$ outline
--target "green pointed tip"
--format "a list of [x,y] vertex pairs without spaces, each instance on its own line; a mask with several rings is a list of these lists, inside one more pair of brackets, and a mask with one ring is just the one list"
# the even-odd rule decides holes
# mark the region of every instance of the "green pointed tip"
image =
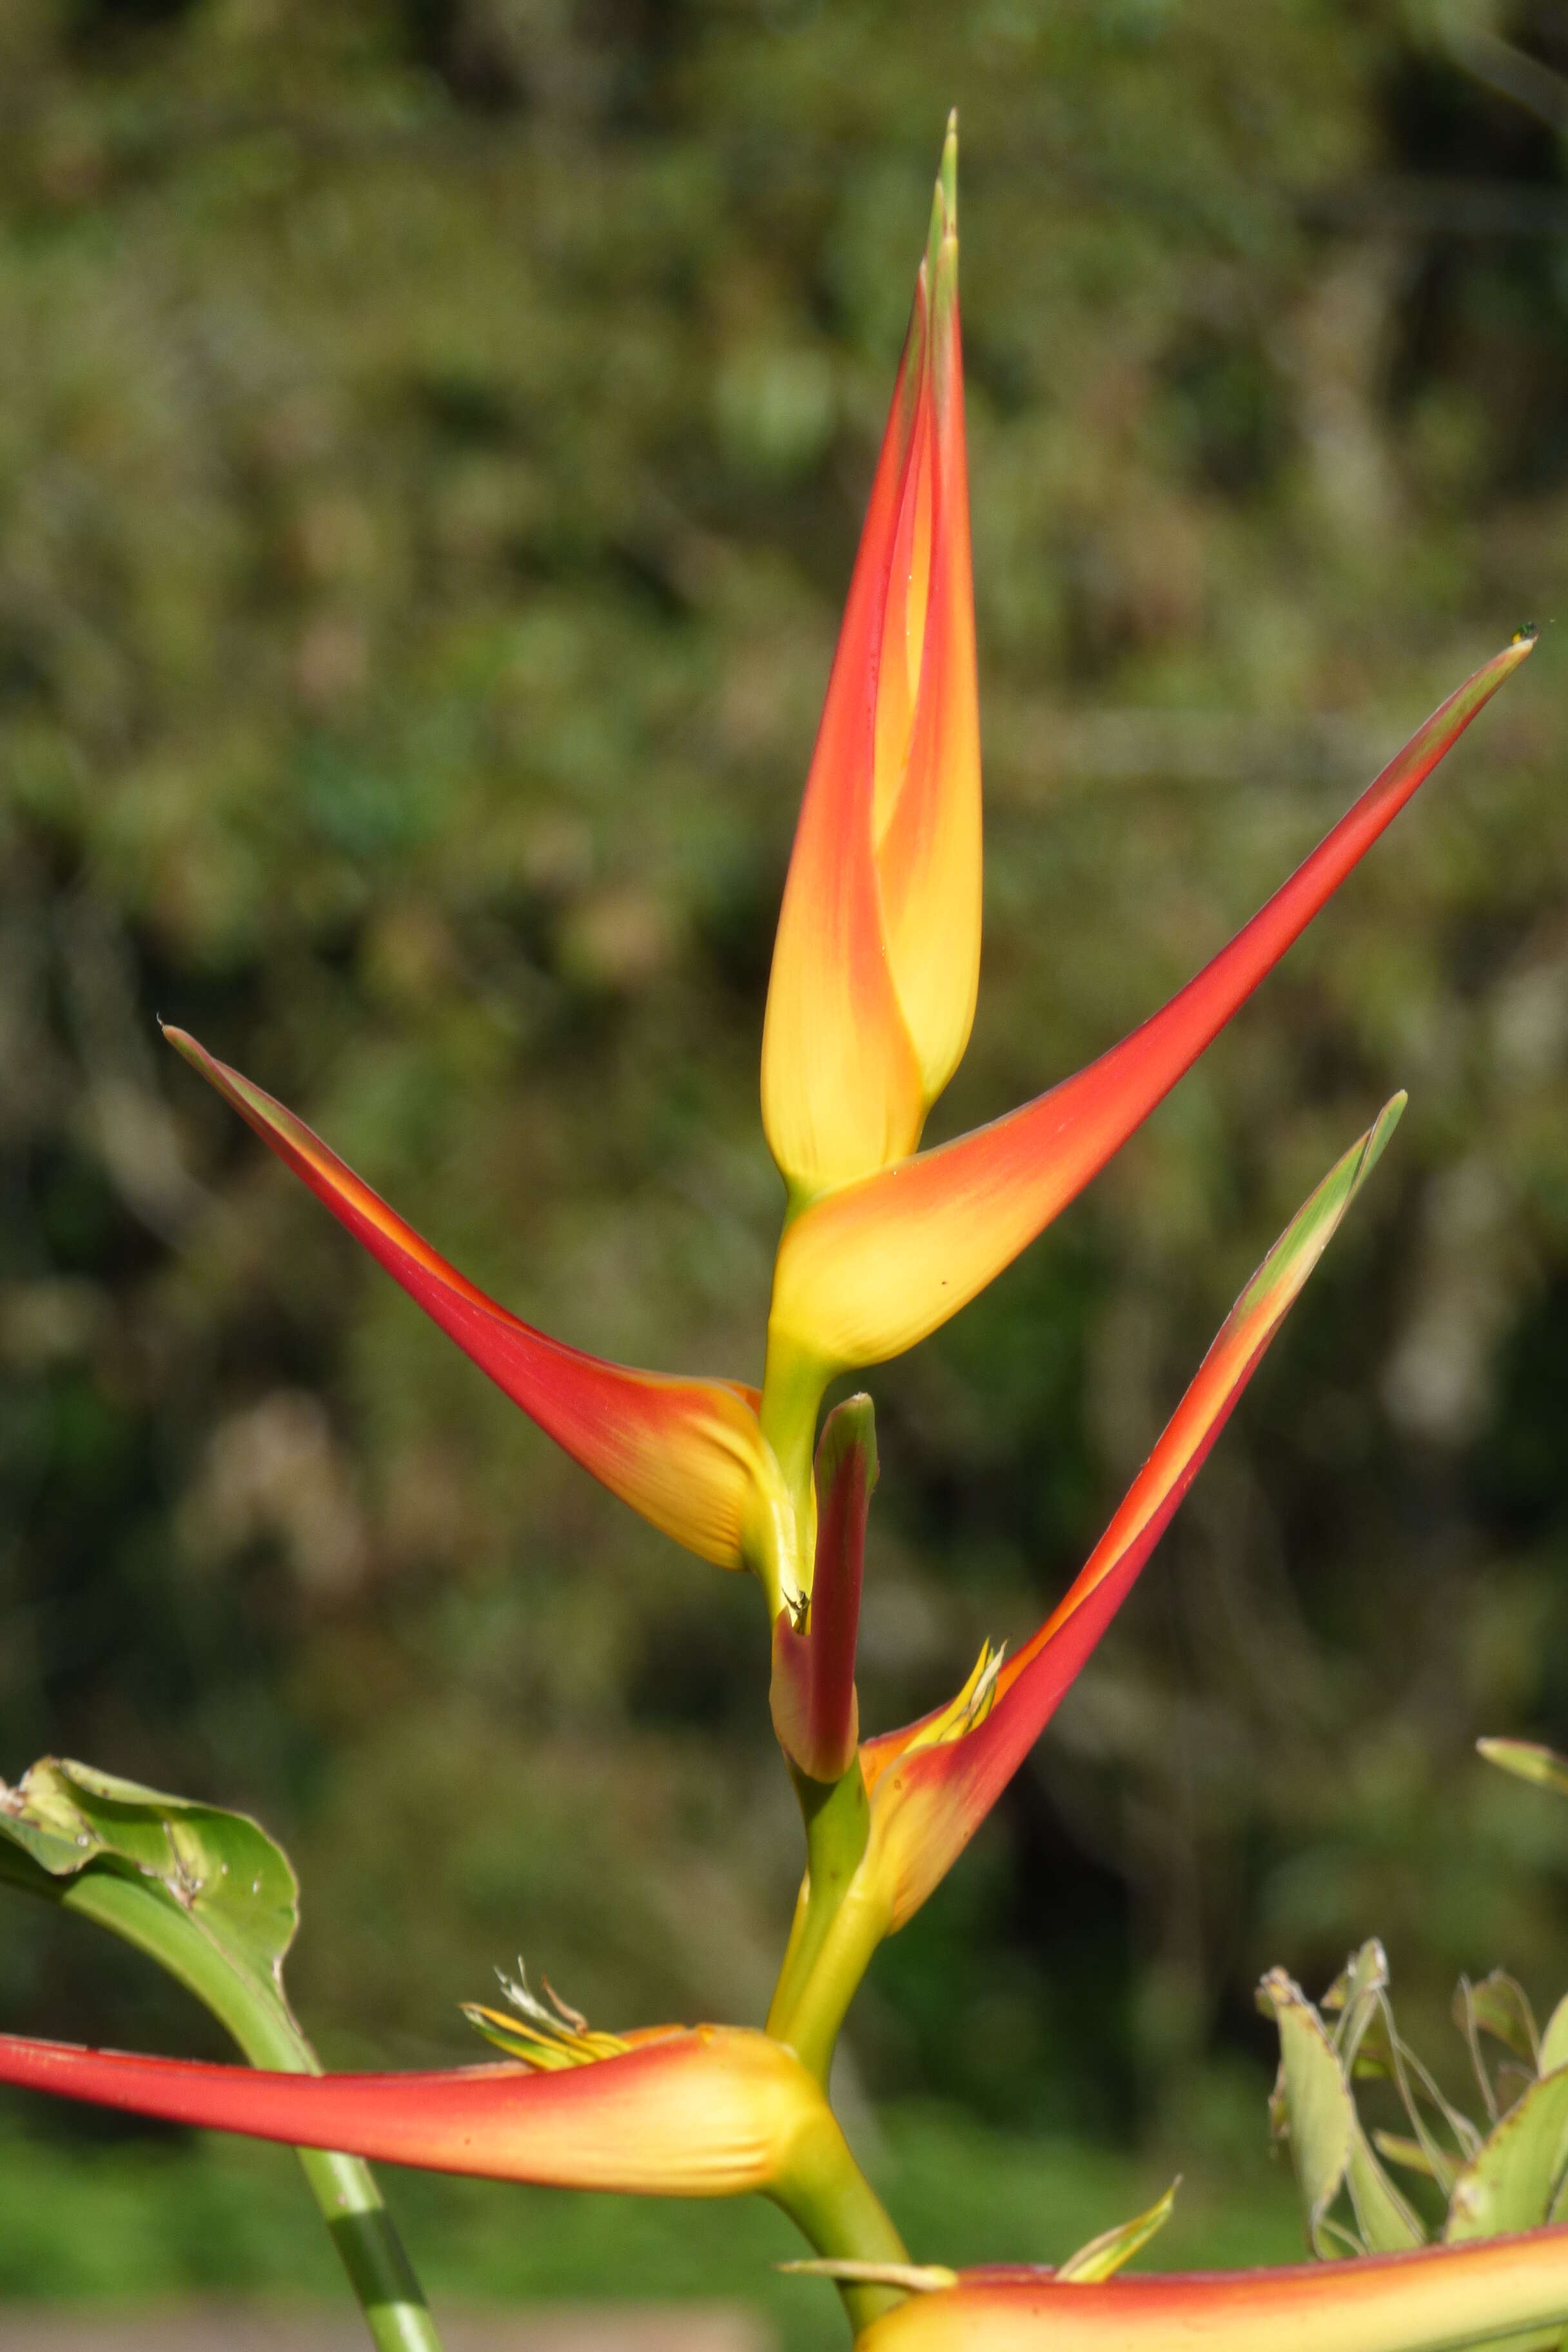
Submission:
[[1098,2234],[1057,2267],[1056,2277],[1058,2282],[1096,2284],[1113,2275],[1153,2238],[1171,2217],[1181,2181],[1179,2174],[1160,2199],[1143,2212],[1122,2224]]
[[1485,1760],[1529,1782],[1561,1794],[1568,1794],[1568,1761],[1541,1744],[1503,1738],[1485,1737],[1476,1740],[1477,1750]]
[[928,299],[935,299],[939,262],[956,243],[957,109],[951,111],[938,175],[935,181],[925,261]]
[[1402,1089],[1394,1095],[1384,1108],[1368,1131],[1356,1173],[1354,1189],[1358,1189],[1380,1159],[1407,1105],[1407,1092]]
[[867,1496],[874,1490],[879,1472],[873,1402],[868,1394],[859,1393],[843,1402],[829,1413],[824,1424],[816,1455],[816,1479],[819,1495],[830,1490],[843,1463],[854,1452],[864,1458]]
[[1276,1320],[1286,1311],[1321,1255],[1373,1168],[1376,1165],[1405,1108],[1407,1096],[1402,1091],[1392,1097],[1365,1133],[1334,1164],[1289,1224],[1238,1298],[1232,1318],[1245,1317],[1266,1306]]

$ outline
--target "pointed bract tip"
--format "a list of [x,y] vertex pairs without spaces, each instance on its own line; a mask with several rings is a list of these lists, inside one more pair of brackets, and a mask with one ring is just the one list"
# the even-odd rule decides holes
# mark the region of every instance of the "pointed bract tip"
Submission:
[[1408,1101],[1407,1091],[1400,1089],[1384,1106],[1366,1135],[1363,1151],[1355,1180],[1357,1188],[1377,1163],[1403,1115]]
[[1510,640],[1511,645],[1532,647],[1538,639],[1540,632],[1537,625],[1532,622],[1527,622],[1515,630]]
[[956,240],[957,115],[955,108],[950,115],[938,175],[934,184],[925,262],[928,293],[933,296],[938,262],[944,247]]
[[1559,1794],[1568,1794],[1568,1761],[1542,1744],[1507,1738],[1483,1737],[1477,1739],[1475,1748],[1483,1759],[1529,1782]]
[[951,130],[943,152],[942,171],[935,184],[927,249],[921,268],[929,310],[939,341],[951,326],[957,310],[959,245],[956,216],[956,135]]
[[1058,2283],[1097,2284],[1112,2276],[1146,2246],[1171,2218],[1182,2178],[1179,2174],[1162,2196],[1143,2212],[1097,2235],[1056,2267],[1055,2277]]

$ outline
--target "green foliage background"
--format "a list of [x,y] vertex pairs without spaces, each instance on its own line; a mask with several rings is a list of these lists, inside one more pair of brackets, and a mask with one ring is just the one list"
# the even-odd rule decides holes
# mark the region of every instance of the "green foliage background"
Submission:
[[[298,1109],[471,1276],[552,1332],[629,1360],[756,1377],[781,1194],[759,1133],[754,1071],[776,900],[950,102],[961,106],[964,310],[988,816],[987,940],[976,1037],[932,1133],[989,1117],[1081,1062],[1151,1010],[1254,908],[1431,704],[1524,620],[1546,625],[1538,655],[1225,1039],[1082,1202],[954,1327],[875,1379],[884,1470],[869,1556],[861,1719],[876,1728],[949,1693],[984,1636],[1026,1633],[1072,1573],[1247,1274],[1315,1179],[1397,1084],[1413,1095],[1401,1134],[1131,1604],[974,1854],[877,1965],[853,2025],[854,2074],[873,2098],[953,2100],[1009,2128],[1259,2151],[1268,2046],[1249,1988],[1273,1960],[1316,1987],[1375,1929],[1418,2043],[1457,1971],[1506,1960],[1544,2000],[1568,1982],[1568,1852],[1549,1805],[1473,1761],[1479,1731],[1568,1738],[1568,852],[1562,715],[1568,570],[1568,183],[1558,137],[1568,23],[1549,3],[1483,22],[1382,0],[9,0],[0,20],[0,1770],[49,1749],[258,1811],[294,1853],[307,1894],[295,1994],[331,2058],[409,2063],[465,2050],[456,2005],[521,1949],[599,2022],[761,2013],[800,1865],[799,1830],[768,1727],[758,1601],[643,1529],[525,1425],[157,1040],[153,1013],[178,1020]],[[174,1997],[71,1922],[7,1916],[0,1981],[9,2026],[208,2047]]]

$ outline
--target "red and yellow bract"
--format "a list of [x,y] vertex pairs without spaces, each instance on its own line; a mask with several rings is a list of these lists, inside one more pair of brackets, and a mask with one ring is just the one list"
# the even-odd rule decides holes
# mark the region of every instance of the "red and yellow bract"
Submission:
[[902,1925],[952,1866],[1039,1736],[1121,1604],[1211,1450],[1287,1315],[1383,1150],[1405,1107],[1401,1095],[1324,1178],[1247,1285],[1141,1471],[1077,1580],[1035,1635],[1010,1660],[983,1663],[953,1705],[903,1730],[871,1739],[861,1751],[871,1803],[871,1840],[866,1867],[884,1880],[891,1930]]
[[0,2035],[0,2081],[163,2119],[435,2170],[522,2183],[669,2197],[711,2198],[759,2192],[780,2205],[814,2244],[855,2253],[868,2242],[884,2259],[902,2256],[901,2244],[854,2162],[823,2090],[785,2044],[755,2030],[705,2025],[649,2029],[623,2037],[612,2055],[586,2054],[602,2037],[582,2036],[583,2057],[550,2072],[510,2063],[427,2073],[308,2075],[88,2049]]
[[16,2084],[163,2118],[295,2145],[331,2147],[403,2165],[512,2181],[656,2195],[707,2197],[769,2189],[788,2174],[801,2131],[822,2128],[826,2112],[820,2094],[786,2048],[762,2033],[739,2028],[652,2028],[625,2038],[631,2046],[614,2055],[550,2073],[506,2063],[425,2073],[313,2075],[107,2052],[14,2037],[0,2038],[0,2077]]
[[776,1540],[771,1517],[784,1508],[776,1472],[758,1423],[759,1392],[739,1382],[667,1376],[616,1365],[552,1339],[494,1302],[464,1277],[284,1106],[174,1026],[163,1033],[428,1315],[533,1420],[607,1487],[690,1550],[724,1568],[736,1569]]
[[1525,2328],[1560,2326],[1568,2306],[1568,2230],[1555,2228],[1461,2248],[1435,2248],[1384,2257],[1238,2273],[1117,2278],[1092,2286],[1055,2281],[1048,2273],[1020,2268],[962,2273],[954,2288],[913,2296],[868,2327],[858,2339],[858,2352],[1455,2352],[1506,2332],[1509,2342]]
[[960,1061],[971,1030],[978,976],[981,925],[980,756],[957,278],[956,134],[951,126],[906,341],[802,806],[775,945],[763,1039],[763,1119],[773,1155],[796,1202],[902,1158],[916,1147],[926,1113]]

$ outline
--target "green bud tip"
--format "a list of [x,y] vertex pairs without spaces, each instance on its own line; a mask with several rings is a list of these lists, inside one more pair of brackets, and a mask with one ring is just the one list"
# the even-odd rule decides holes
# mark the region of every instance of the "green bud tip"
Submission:
[[875,1487],[879,1475],[874,1408],[870,1396],[860,1392],[841,1402],[826,1419],[818,1446],[816,1469],[819,1495],[829,1490],[846,1457],[853,1451],[858,1451],[864,1458],[868,1497]]
[[924,267],[927,289],[933,296],[939,261],[945,247],[956,243],[957,109],[950,113],[939,173],[934,187]]
[[1355,1181],[1357,1189],[1376,1164],[1399,1122],[1407,1105],[1407,1092],[1402,1088],[1384,1106],[1369,1133],[1366,1149],[1357,1171]]

